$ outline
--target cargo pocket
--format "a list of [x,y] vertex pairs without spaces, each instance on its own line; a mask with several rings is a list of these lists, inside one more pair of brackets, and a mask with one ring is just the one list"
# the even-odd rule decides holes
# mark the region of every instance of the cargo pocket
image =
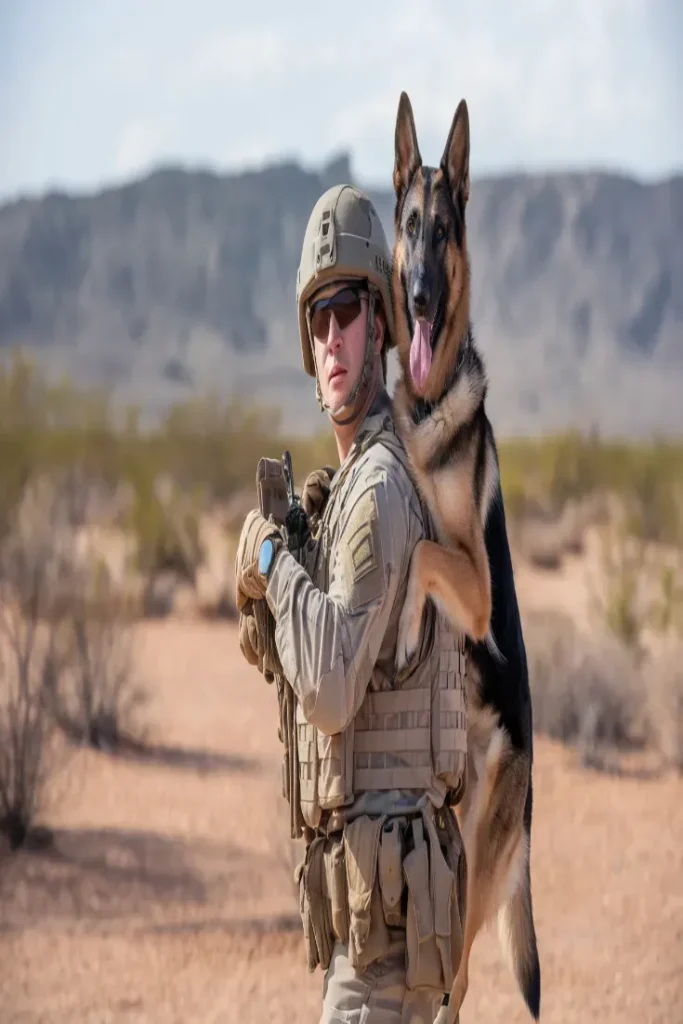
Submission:
[[434,921],[434,910],[431,893],[428,847],[424,837],[422,819],[416,818],[412,820],[413,848],[404,858],[403,869],[408,889],[406,930],[407,958],[406,984],[409,989],[428,987],[443,990],[443,978],[442,961],[437,945]]
[[401,823],[400,819],[393,819],[390,824],[385,825],[381,833],[381,841],[379,851],[379,868],[380,888],[385,922],[390,927],[401,927],[404,923],[403,912],[401,899],[404,887],[402,867],[402,854]]
[[381,895],[376,876],[380,835],[386,816],[374,820],[364,815],[346,825],[344,832],[344,851],[350,916],[349,931],[349,959],[353,967],[363,967],[388,953],[390,945],[389,933],[384,920]]

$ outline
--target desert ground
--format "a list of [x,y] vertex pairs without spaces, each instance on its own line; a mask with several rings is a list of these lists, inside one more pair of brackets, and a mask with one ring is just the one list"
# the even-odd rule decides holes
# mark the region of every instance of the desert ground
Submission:
[[[79,749],[60,773],[41,819],[55,834],[51,847],[0,855],[0,1021],[4,1024],[215,1024],[298,1021],[317,1022],[323,977],[306,969],[291,871],[296,860],[279,786],[280,746],[277,735],[275,691],[241,659],[234,623],[169,619],[137,626],[137,676],[148,697],[138,713],[147,730],[145,749],[118,754]],[[574,751],[538,737],[534,770],[535,800],[532,845],[532,885],[542,970],[542,1021],[598,1021],[602,1024],[675,1024],[683,1019],[683,778],[645,763],[617,775],[585,769]],[[530,1019],[501,958],[494,929],[477,941],[470,969],[470,990],[461,1017],[462,1023],[518,1024]],[[570,562],[562,573],[543,574],[522,565],[516,571],[523,608],[563,605],[579,622],[588,615],[580,584],[580,564]]]

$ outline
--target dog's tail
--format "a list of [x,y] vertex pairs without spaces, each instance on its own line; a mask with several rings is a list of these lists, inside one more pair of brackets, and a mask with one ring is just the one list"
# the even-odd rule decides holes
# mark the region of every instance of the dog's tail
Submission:
[[499,935],[508,961],[530,1012],[535,1020],[539,1020],[541,987],[540,966],[533,915],[529,858],[527,844],[521,879],[508,901],[501,906],[498,915]]

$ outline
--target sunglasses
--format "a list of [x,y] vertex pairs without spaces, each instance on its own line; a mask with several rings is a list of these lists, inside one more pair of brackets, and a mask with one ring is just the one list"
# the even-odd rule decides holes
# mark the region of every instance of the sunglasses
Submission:
[[361,297],[368,294],[362,288],[346,287],[329,297],[313,303],[310,308],[310,323],[313,337],[321,341],[326,340],[329,335],[330,316],[333,312],[340,330],[346,329],[358,316],[362,309]]

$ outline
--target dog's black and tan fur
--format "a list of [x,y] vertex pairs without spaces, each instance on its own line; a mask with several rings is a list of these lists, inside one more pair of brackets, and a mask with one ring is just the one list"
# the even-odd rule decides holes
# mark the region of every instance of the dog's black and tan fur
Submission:
[[[438,542],[421,541],[414,553],[399,640],[402,661],[415,650],[425,599],[430,596],[459,632],[466,634],[469,650],[467,688],[468,724],[468,777],[465,795],[456,810],[465,843],[468,872],[464,950],[446,1014],[453,1021],[467,992],[469,955],[473,941],[484,923],[497,913],[501,938],[530,1013],[537,1019],[540,1011],[540,970],[533,917],[529,862],[532,809],[532,720],[527,665],[510,555],[494,434],[485,411],[487,384],[483,363],[474,343],[470,318],[470,279],[465,214],[469,193],[469,121],[465,101],[458,105],[439,168],[422,166],[411,106],[405,92],[400,99],[396,126],[394,184],[396,194],[393,287],[397,347],[401,372],[394,396],[396,422],[407,449],[418,486],[435,522]],[[431,362],[426,380],[416,387],[411,371],[410,350],[418,316],[431,325]]]

